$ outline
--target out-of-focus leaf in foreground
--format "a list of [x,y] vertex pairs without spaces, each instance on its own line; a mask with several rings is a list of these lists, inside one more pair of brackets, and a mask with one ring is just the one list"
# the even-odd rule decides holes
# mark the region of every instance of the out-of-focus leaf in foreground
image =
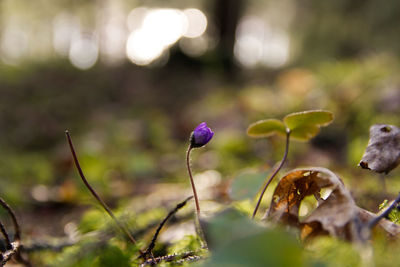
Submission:
[[372,170],[379,173],[389,173],[393,169],[397,167],[400,163],[400,129],[394,125],[376,124],[370,127],[370,138],[365,152],[359,164],[363,168]]
[[301,249],[300,245],[294,236],[278,229],[268,229],[259,225],[244,215],[233,209],[228,209],[206,220],[202,221],[204,232],[212,253],[211,257],[200,266],[304,266]]

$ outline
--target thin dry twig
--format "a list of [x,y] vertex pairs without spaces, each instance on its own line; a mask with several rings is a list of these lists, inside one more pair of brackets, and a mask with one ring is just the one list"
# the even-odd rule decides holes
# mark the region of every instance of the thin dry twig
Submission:
[[18,252],[21,246],[21,244],[19,240],[16,241],[11,243],[11,249],[10,249],[0,255],[2,255],[2,258],[0,264],[2,266],[4,266],[11,258],[13,256]]
[[16,240],[20,240],[21,235],[20,228],[18,221],[16,217],[15,213],[11,207],[0,197],[0,204],[9,214],[12,220],[14,228],[15,233],[14,235],[14,239]]
[[26,266],[31,266],[29,260],[24,259],[21,255],[21,251],[23,247],[20,241],[21,237],[21,233],[19,224],[17,218],[13,209],[8,205],[6,201],[0,198],[0,205],[7,211],[11,218],[13,224],[14,230],[14,242],[11,242],[8,234],[5,229],[4,225],[0,224],[1,231],[6,240],[7,251],[1,254],[2,258],[0,264],[3,265],[15,255],[15,259]]
[[[124,233],[133,244],[137,246],[137,242],[127,228],[120,223],[106,203],[103,201],[94,189],[89,183],[86,178],[80,165],[73,145],[71,137],[68,130],[65,131],[65,132],[70,149],[74,160],[75,165],[82,180],[91,193],[99,203],[114,221],[119,229]],[[143,250],[142,252],[139,248],[139,252],[142,256],[143,254]]]
[[4,224],[0,221],[0,230],[5,239],[5,242],[7,250],[13,249],[12,248],[12,246],[9,235],[8,234],[6,231]]
[[197,261],[203,258],[203,257],[195,254],[197,253],[193,251],[189,251],[179,254],[177,254],[167,255],[146,260],[145,262],[140,265],[140,267],[151,266],[159,264],[163,262],[172,262],[176,264],[182,264],[189,261],[192,262]]
[[159,225],[148,247],[144,253],[145,258],[146,257],[150,255],[152,259],[152,250],[154,249],[155,243],[162,228],[170,217],[174,215],[180,209],[186,205],[189,200],[193,198],[193,196],[191,196],[187,198],[182,202],[176,205],[176,207],[167,214],[167,215],[162,221]]

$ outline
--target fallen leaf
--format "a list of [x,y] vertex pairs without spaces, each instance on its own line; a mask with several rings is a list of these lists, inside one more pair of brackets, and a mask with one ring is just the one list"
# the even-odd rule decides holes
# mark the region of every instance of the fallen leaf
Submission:
[[380,124],[376,124],[370,127],[370,138],[365,152],[359,164],[363,168],[372,170],[379,173],[389,173],[393,169],[397,167],[400,163],[400,128],[393,125]]
[[[294,226],[300,229],[302,240],[307,239],[315,236],[328,234],[332,236],[352,241],[362,241],[360,229],[369,221],[377,215],[363,209],[359,208],[339,177],[328,169],[324,168],[307,168],[305,169],[296,169],[290,172],[281,179],[274,192],[270,207],[266,215],[266,217],[274,221],[283,223]],[[307,216],[301,219],[299,215],[300,206],[303,200],[309,196],[314,196],[319,205]],[[400,226],[387,220],[381,220],[378,225],[388,233],[394,236],[400,234]],[[324,195],[326,191],[330,192],[329,196]]]
[[[353,239],[352,234],[348,231],[352,226],[353,220],[357,213],[355,202],[339,177],[329,170],[324,168],[309,168],[307,169],[298,169],[291,172],[282,178],[274,192],[272,201],[268,213],[268,217],[274,220],[300,227],[301,231],[301,235],[304,239],[310,236],[328,233],[333,236],[349,239]],[[302,200],[308,196],[314,196],[318,202],[317,208],[308,216],[301,221],[299,217],[299,210]],[[332,191],[328,197],[321,195],[323,189],[329,189]]]

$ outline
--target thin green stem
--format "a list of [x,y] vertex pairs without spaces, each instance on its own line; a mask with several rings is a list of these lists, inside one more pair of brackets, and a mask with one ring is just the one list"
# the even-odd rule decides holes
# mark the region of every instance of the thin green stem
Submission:
[[[88,182],[83,172],[78,160],[78,159],[69,133],[67,129],[65,132],[69,145],[74,161],[75,164],[79,174],[86,187],[88,188],[91,193],[99,203],[114,221],[119,229],[124,233],[133,244],[137,246],[137,242],[136,241],[127,228],[120,223],[106,203],[103,201],[97,193]],[[142,255],[145,253],[139,249],[139,253]]]
[[196,206],[197,215],[200,216],[200,208],[197,193],[194,182],[192,175],[192,174],[190,166],[190,153],[193,148],[190,144],[186,154],[186,162],[189,176],[193,192],[195,202]]
[[261,201],[266,190],[269,185],[282,167],[287,158],[288,153],[289,149],[290,134],[290,130],[287,129],[286,132],[286,145],[284,155],[279,165],[275,170],[265,185],[260,195],[257,203],[252,215],[252,219],[254,219],[259,208]]

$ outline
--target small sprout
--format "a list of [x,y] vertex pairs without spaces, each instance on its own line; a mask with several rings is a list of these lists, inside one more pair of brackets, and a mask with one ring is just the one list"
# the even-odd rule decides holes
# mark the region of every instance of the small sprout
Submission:
[[192,148],[196,148],[201,147],[207,144],[212,138],[214,134],[214,132],[207,126],[206,122],[201,122],[195,129],[192,133],[190,137],[190,145]]
[[190,153],[193,148],[197,148],[201,147],[205,145],[210,141],[214,134],[214,132],[207,126],[206,122],[202,122],[197,126],[191,134],[189,147],[187,151],[186,158],[187,167],[192,188],[195,202],[196,204],[196,210],[198,215],[200,215],[200,208],[196,190],[190,167]]
[[320,127],[329,125],[333,120],[333,115],[331,112],[322,110],[311,110],[307,111],[292,113],[284,117],[283,121],[275,119],[260,120],[250,125],[247,130],[247,134],[251,137],[256,138],[265,138],[273,135],[286,136],[286,144],[284,156],[281,161],[264,186],[262,190],[252,216],[254,219],[264,194],[267,188],[282,167],[288,155],[289,143],[290,139],[294,139],[300,141],[307,141],[317,135],[320,131]]
[[290,131],[291,135],[291,139],[294,139],[298,141],[306,141],[317,135],[319,132],[321,127],[329,125],[333,120],[334,116],[331,112],[323,110],[311,110],[307,111],[292,113],[284,117],[283,121],[275,119],[260,120],[250,125],[247,130],[247,134],[251,137],[256,138],[265,138],[276,134],[285,138],[287,132]]

